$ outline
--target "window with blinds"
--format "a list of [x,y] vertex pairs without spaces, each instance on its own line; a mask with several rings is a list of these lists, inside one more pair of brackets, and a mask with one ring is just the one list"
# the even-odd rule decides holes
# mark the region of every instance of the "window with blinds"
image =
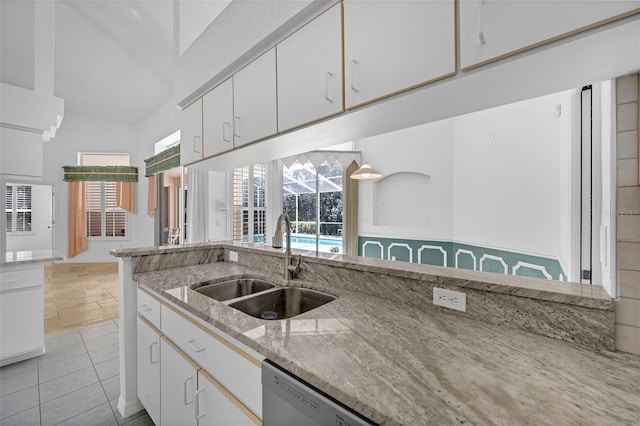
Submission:
[[[86,194],[87,237],[102,238],[122,238],[127,236],[127,212],[117,206],[117,186],[116,182],[85,182]],[[79,164],[86,166],[126,166],[130,165],[129,154],[109,154],[81,153],[79,156]]]
[[6,233],[25,233],[32,232],[32,185],[7,184],[5,196]]
[[233,240],[240,242],[265,243],[266,239],[266,192],[267,170],[265,165],[255,164],[250,166],[234,169],[233,174]]

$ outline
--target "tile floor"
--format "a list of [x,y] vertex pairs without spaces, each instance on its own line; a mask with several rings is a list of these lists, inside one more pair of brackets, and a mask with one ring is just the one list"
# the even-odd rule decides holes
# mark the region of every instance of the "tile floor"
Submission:
[[154,425],[145,411],[123,420],[117,410],[117,399],[119,395],[119,366],[118,319],[112,319],[78,329],[46,337],[45,342],[46,353],[42,356],[0,368],[0,422],[1,426],[62,425],[82,426],[95,425],[126,425],[131,426]]
[[51,263],[45,264],[44,296],[44,327],[45,335],[51,335],[99,322],[118,317],[118,264],[114,262],[107,263]]

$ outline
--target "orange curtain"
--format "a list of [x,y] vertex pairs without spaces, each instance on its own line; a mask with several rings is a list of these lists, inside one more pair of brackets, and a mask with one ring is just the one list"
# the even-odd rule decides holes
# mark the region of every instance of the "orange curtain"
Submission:
[[70,258],[87,249],[86,224],[87,226],[86,207],[85,183],[78,181],[68,181],[68,257]]
[[148,194],[147,213],[149,216],[153,216],[155,211],[157,207],[157,179],[155,174],[153,174],[148,176]]
[[117,208],[118,207],[128,212],[133,212],[135,209],[134,186],[134,182],[125,182],[121,181],[117,182],[116,199]]

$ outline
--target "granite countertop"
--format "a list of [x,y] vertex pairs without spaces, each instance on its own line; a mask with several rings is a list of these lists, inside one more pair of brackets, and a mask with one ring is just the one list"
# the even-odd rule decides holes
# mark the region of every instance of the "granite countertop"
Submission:
[[34,263],[40,263],[63,260],[64,258],[62,255],[54,250],[27,250],[25,251],[14,251],[6,252],[4,261],[0,262],[0,266],[10,266]]
[[[340,296],[336,300],[289,320],[269,321],[256,319],[184,287],[199,282],[245,276],[265,276],[261,271],[232,263],[219,262],[137,274],[133,276],[140,285],[173,302],[233,337],[362,414],[381,424],[582,424],[640,424],[640,357],[621,353],[595,350],[571,343],[449,315],[428,306],[419,309],[386,299],[350,292],[317,288]],[[291,285],[318,288],[312,283],[293,279]]]

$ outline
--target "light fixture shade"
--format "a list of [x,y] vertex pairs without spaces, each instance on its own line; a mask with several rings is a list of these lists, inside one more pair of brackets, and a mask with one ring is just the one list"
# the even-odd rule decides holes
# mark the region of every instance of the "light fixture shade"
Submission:
[[349,176],[352,179],[364,180],[381,178],[382,174],[380,172],[373,168],[369,165],[365,163]]

